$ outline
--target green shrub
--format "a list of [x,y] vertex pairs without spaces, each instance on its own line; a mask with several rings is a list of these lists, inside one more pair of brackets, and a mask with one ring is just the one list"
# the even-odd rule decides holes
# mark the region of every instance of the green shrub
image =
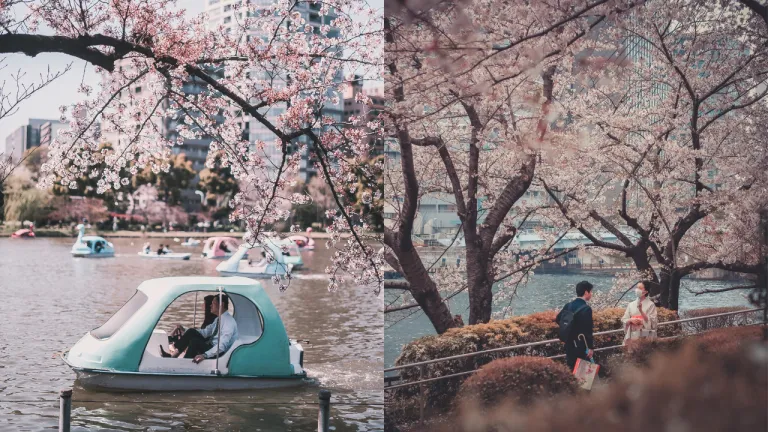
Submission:
[[579,387],[576,379],[565,365],[543,357],[518,356],[510,358],[497,359],[479,369],[476,373],[472,374],[461,386],[457,398],[458,404],[477,404],[483,408],[490,408],[505,400],[512,400],[519,404],[528,405],[537,399],[550,397],[560,393],[570,394],[575,393]]

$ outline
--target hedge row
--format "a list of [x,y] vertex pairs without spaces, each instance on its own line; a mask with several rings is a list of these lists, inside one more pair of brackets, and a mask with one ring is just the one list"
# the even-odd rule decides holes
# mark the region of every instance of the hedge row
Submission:
[[[428,430],[447,432],[535,431],[548,432],[571,430],[644,432],[651,430],[685,430],[703,432],[768,430],[768,420],[765,409],[768,404],[768,369],[764,366],[768,350],[765,344],[753,344],[745,347],[745,342],[761,339],[762,328],[752,327],[715,330],[698,337],[689,338],[673,352],[657,353],[645,367],[633,368],[610,382],[602,390],[584,398],[563,397],[555,401],[540,400],[530,407],[508,402],[491,410],[465,410],[456,416],[451,416]],[[630,345],[649,345],[654,342],[634,342]]]
[[[451,329],[443,334],[423,337],[404,346],[401,354],[394,363],[400,365],[503,347],[558,338],[558,325],[554,322],[557,311],[547,311],[481,324]],[[480,355],[428,365],[424,369],[425,377],[438,377],[478,369],[496,359],[512,356],[526,356],[549,357],[564,353],[562,344],[558,342],[529,348]],[[465,377],[460,377],[426,383],[427,405],[431,409],[443,409],[449,406]],[[599,332],[624,328],[621,319],[625,313],[622,307],[593,312],[594,331]],[[594,341],[596,348],[621,344],[625,335],[621,332],[612,335],[596,336]],[[394,398],[408,398],[415,395],[420,391],[418,385],[395,390]],[[419,381],[419,370],[416,368],[400,370],[402,382]],[[674,311],[659,308],[658,315],[659,322],[669,321],[679,319]],[[672,336],[680,334],[680,327],[672,325],[658,328],[660,337]],[[608,356],[598,353],[595,359],[599,362],[605,361]]]

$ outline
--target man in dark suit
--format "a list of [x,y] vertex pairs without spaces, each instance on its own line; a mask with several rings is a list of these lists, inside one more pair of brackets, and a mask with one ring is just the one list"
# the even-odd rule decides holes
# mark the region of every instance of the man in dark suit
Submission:
[[[586,359],[591,359],[593,355],[593,321],[592,310],[587,302],[592,298],[593,285],[586,281],[581,281],[576,286],[576,290],[577,298],[565,305],[561,311],[557,316],[555,320],[559,325],[564,312],[568,310],[574,313],[571,331],[565,343],[566,361],[570,370],[574,369],[577,358]],[[583,335],[584,339],[579,338],[579,335]]]

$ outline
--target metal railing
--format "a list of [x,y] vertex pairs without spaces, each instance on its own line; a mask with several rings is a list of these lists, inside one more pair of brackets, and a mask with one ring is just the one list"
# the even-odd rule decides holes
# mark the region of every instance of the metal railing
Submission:
[[[467,375],[474,373],[476,369],[459,373],[424,379],[425,373],[425,366],[432,364],[494,353],[516,350],[516,349],[527,348],[555,343],[563,343],[558,339],[551,339],[542,341],[510,346],[445,357],[383,369],[385,373],[400,370],[414,368],[419,368],[420,372],[420,380],[401,384],[385,386],[385,390],[388,390],[405,387]],[[751,309],[715,314],[699,317],[695,317],[657,323],[659,327],[720,317],[751,313],[764,310],[761,308]],[[593,333],[593,336],[599,336],[619,333],[623,333],[624,329],[611,330]],[[596,348],[594,351],[598,352],[617,348],[624,345],[615,345],[615,346]],[[565,354],[548,357],[552,359],[565,358]]]

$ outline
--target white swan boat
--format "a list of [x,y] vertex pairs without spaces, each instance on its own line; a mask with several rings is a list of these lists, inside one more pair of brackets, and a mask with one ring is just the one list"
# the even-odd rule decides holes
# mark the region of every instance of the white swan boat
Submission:
[[70,252],[74,257],[93,258],[110,257],[114,257],[114,245],[103,238],[99,236],[85,236],[85,224],[78,224],[79,235]]
[[[292,264],[286,263],[280,247],[269,241],[265,248],[269,249],[269,256],[262,260],[262,257],[254,257],[250,260],[244,258],[248,251],[253,249],[260,250],[262,247],[254,247],[247,243],[242,244],[236,253],[231,256],[227,261],[223,262],[216,267],[217,271],[223,276],[242,276],[256,278],[270,278],[274,276],[283,276],[290,273],[293,268]],[[264,261],[261,263],[255,263],[258,259]]]

